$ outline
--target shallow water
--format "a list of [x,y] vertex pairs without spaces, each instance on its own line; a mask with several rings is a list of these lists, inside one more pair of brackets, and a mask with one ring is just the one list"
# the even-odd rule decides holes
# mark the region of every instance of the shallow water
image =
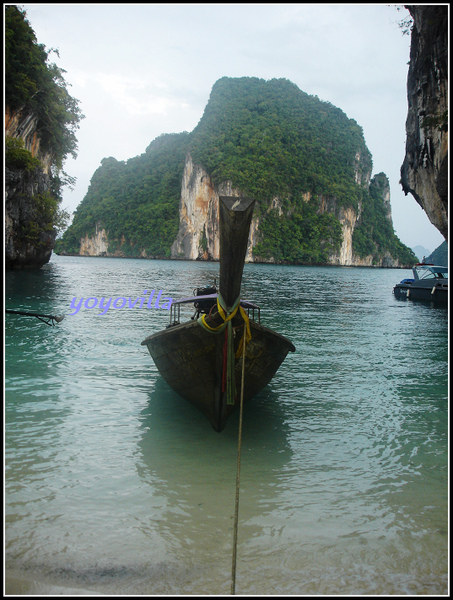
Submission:
[[[50,264],[38,272],[6,274],[6,307],[68,316],[53,328],[32,318],[6,314],[5,501],[7,590],[16,591],[29,580],[42,594],[66,588],[105,594],[226,594],[230,593],[238,422],[235,414],[221,434],[214,432],[205,418],[172,391],[161,378],[141,340],[168,325],[167,309],[110,308],[104,316],[85,308],[70,317],[72,298],[142,297],[144,290],[163,290],[163,297],[182,297],[219,276],[217,263],[62,257],[54,256]],[[447,481],[448,477],[448,325],[446,308],[395,300],[391,287],[409,273],[397,270],[245,265],[243,297],[262,305],[262,322],[293,340],[297,352],[288,356],[270,385],[244,408],[236,594],[446,594],[448,589]]]

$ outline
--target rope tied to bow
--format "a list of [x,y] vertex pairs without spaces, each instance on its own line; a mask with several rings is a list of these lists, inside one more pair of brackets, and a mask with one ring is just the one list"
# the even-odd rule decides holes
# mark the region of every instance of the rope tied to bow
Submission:
[[[206,322],[206,315],[204,314],[198,319],[198,323],[207,331],[211,333],[218,334],[225,331],[225,338],[223,354],[223,364],[222,391],[227,391],[227,404],[234,405],[236,393],[235,384],[235,358],[239,358],[243,352],[243,347],[251,338],[251,332],[249,318],[246,312],[240,304],[240,298],[237,299],[231,308],[228,308],[220,293],[217,298],[217,305],[218,313],[223,321],[219,326],[213,327]],[[234,354],[234,344],[232,320],[239,311],[245,325],[243,334],[237,352]]]

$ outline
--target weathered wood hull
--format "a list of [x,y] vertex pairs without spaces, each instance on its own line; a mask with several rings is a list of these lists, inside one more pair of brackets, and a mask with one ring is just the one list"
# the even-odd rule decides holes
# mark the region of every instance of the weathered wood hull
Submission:
[[[244,330],[244,321],[249,320],[243,311],[236,315],[239,307],[241,283],[250,227],[255,201],[249,198],[230,196],[219,196],[220,261],[220,293],[217,298],[217,312],[204,314],[200,321],[193,320],[182,324],[173,324],[166,329],[150,336],[143,341],[141,345],[146,345],[161,375],[177,393],[191,402],[206,416],[216,431],[222,431],[229,416],[240,403],[243,360],[242,356],[235,358]],[[296,350],[289,340],[252,320],[250,321],[251,339],[247,342],[244,369],[244,402],[251,398],[267,385],[289,352]],[[188,299],[177,302],[178,306],[187,302]]]
[[[150,336],[143,341],[141,345],[146,345],[160,373],[167,382],[177,393],[197,407],[208,419],[215,431],[222,431],[229,416],[239,404],[241,387],[242,357],[235,360],[236,397],[234,405],[227,404],[227,393],[223,390],[224,360],[224,334],[210,334],[194,320],[183,324],[173,326]],[[289,352],[295,350],[293,344],[286,338],[254,321],[250,321],[252,337],[246,347],[244,394],[244,401],[249,400],[268,384]],[[237,349],[243,328],[238,328],[235,340],[235,349]]]

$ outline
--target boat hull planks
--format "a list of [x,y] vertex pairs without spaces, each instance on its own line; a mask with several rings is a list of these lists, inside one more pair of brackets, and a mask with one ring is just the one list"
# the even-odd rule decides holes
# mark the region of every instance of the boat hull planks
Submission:
[[[224,389],[224,335],[207,332],[195,320],[182,324],[173,326],[150,336],[143,341],[162,376],[177,393],[197,407],[208,419],[214,429],[219,432],[223,430],[229,416],[239,404],[239,397],[241,386],[242,356],[235,360],[236,397],[233,405],[227,404],[227,395]],[[249,400],[265,387],[273,377],[289,352],[294,352],[295,348],[287,338],[253,321],[250,321],[252,338],[246,346],[244,400]],[[236,328],[235,343],[235,352],[238,347],[243,328]]]

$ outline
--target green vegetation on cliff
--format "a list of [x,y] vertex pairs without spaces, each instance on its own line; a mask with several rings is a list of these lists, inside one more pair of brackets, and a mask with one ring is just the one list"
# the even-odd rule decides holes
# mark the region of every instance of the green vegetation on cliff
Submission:
[[5,104],[12,112],[25,111],[38,117],[37,130],[41,143],[42,151],[51,154],[56,168],[61,169],[63,162],[69,156],[76,157],[77,143],[75,133],[83,116],[78,105],[79,101],[69,95],[64,77],[65,71],[49,61],[49,57],[52,51],[58,53],[54,50],[47,50],[43,44],[38,44],[35,34],[26,17],[26,13],[14,5],[7,5],[5,9]]
[[437,248],[426,258],[426,262],[431,263],[438,265],[448,266],[449,259],[448,250],[448,245],[446,241],[445,241]]
[[372,255],[375,262],[385,252],[395,258],[399,258],[400,263],[409,266],[417,261],[415,254],[398,239],[394,232],[391,219],[389,218],[390,206],[385,200],[386,195],[389,194],[389,183],[385,173],[380,173],[372,179],[368,190],[364,192],[360,217],[353,234],[352,241],[354,254],[362,258]]
[[[255,198],[260,219],[260,241],[254,249],[254,256],[263,260],[308,264],[322,264],[341,247],[342,231],[338,216],[341,210],[351,208],[356,211],[367,202],[371,202],[367,184],[372,170],[371,156],[366,146],[361,128],[339,109],[299,90],[296,85],[285,79],[265,80],[254,78],[222,78],[213,87],[209,101],[197,127],[190,133],[163,135],[152,142],[144,154],[121,163],[112,158],[105,159],[93,176],[87,195],[76,211],[73,223],[57,246],[57,252],[78,254],[80,247],[80,238],[93,235],[97,226],[107,229],[111,253],[119,247],[124,255],[137,256],[144,250],[148,256],[169,257],[178,228],[181,181],[186,154],[190,152],[194,163],[204,167],[216,185],[227,180],[244,193]],[[387,250],[397,259],[395,236],[390,225],[379,239],[374,235],[373,253],[382,256]],[[320,197],[326,198],[335,209],[331,212],[320,211]],[[372,210],[367,213],[372,221],[378,219],[380,211]],[[280,208],[270,208],[277,197]],[[380,228],[377,222],[373,225],[367,222],[374,230]],[[369,230],[363,229],[366,243]]]
[[25,149],[24,141],[20,138],[5,137],[5,162],[8,168],[23,170],[27,172],[32,172],[38,169],[42,169],[42,165],[41,161],[32,155],[31,152]]
[[[58,233],[67,227],[69,214],[60,208],[62,186],[73,183],[73,179],[62,171],[63,162],[69,156],[76,157],[77,143],[75,133],[83,116],[78,106],[78,101],[70,96],[63,75],[64,71],[48,61],[51,50],[47,51],[43,44],[39,44],[24,11],[14,5],[7,5],[5,9],[5,118],[8,134],[5,138],[5,213],[8,217],[5,238],[6,251],[5,262],[7,268],[36,268],[48,261]],[[26,146],[38,148],[34,156]]]
[[254,255],[265,260],[273,260],[280,263],[307,264],[326,264],[332,254],[340,250],[342,238],[342,230],[340,222],[330,213],[318,213],[319,206],[317,201],[312,199],[308,202],[301,201],[293,210],[290,217],[284,215],[280,215],[278,210],[272,209],[267,212],[260,227],[261,240],[254,249]]
[[372,167],[371,156],[364,142],[362,129],[339,109],[301,91],[296,85],[285,79],[264,80],[256,78],[221,78],[213,87],[208,105],[200,122],[193,132],[191,151],[194,162],[206,168],[216,184],[230,179],[234,186],[249,194],[266,207],[275,195],[284,198],[293,198],[309,191],[313,195],[335,196],[340,205],[356,207],[361,195],[361,188],[355,182],[356,169],[362,175],[370,173]]
[[[109,251],[113,252],[120,247],[124,256],[139,256],[143,249],[148,256],[170,257],[171,245],[177,234],[179,223],[179,204],[182,176],[189,137],[187,133],[160,136],[151,143],[144,154],[126,161],[118,161],[112,157],[104,159],[92,177],[87,194],[76,210],[72,224],[61,239],[57,241],[56,251],[77,254],[80,248],[80,239],[86,235],[90,236],[95,233],[97,224],[101,223],[109,232]],[[128,241],[121,245],[122,238]]]

